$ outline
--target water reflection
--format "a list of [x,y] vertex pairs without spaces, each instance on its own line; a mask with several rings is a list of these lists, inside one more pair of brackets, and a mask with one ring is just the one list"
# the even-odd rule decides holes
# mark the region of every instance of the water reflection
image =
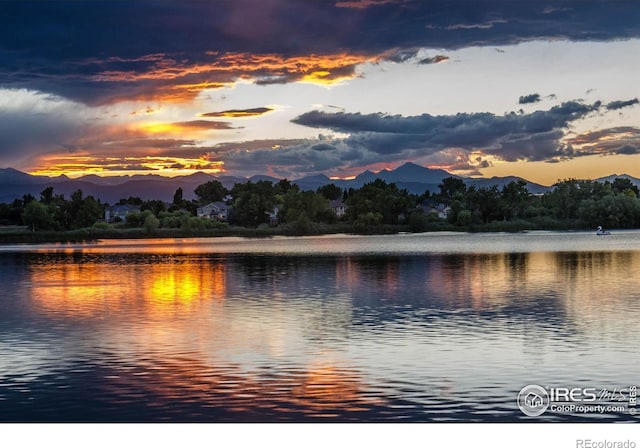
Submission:
[[0,318],[0,420],[145,421],[165,420],[254,421],[324,419],[347,420],[452,420],[487,421],[522,418],[515,406],[515,393],[525,384],[533,383],[575,386],[588,382],[620,387],[634,380],[633,348],[640,342],[635,326],[640,314],[634,275],[640,266],[640,251],[385,254],[286,255],[270,253],[228,254],[165,248],[157,252],[127,253],[74,250],[0,254],[7,292],[0,301],[5,313]]

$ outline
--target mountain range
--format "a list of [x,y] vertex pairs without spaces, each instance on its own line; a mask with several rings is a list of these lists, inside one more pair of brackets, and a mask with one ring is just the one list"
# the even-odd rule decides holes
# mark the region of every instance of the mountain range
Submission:
[[[248,178],[224,175],[216,176],[200,172],[189,175],[170,178],[152,174],[142,175],[101,177],[96,175],[87,175],[76,179],[72,179],[64,175],[56,177],[35,176],[10,168],[0,169],[0,202],[10,202],[28,193],[38,198],[45,188],[52,185],[55,194],[62,194],[68,197],[76,190],[81,189],[84,195],[91,195],[107,203],[113,204],[121,199],[136,196],[144,200],[157,199],[170,202],[178,188],[182,188],[184,199],[195,199],[194,191],[197,186],[212,180],[218,180],[227,188],[232,188],[235,183],[264,180],[276,182],[281,180],[272,176],[258,175]],[[421,194],[428,190],[432,192],[439,192],[438,186],[446,177],[456,177],[462,179],[466,184],[481,187],[496,185],[500,188],[512,181],[520,180],[520,177],[466,178],[453,175],[444,170],[428,168],[409,162],[393,170],[383,170],[376,173],[366,170],[351,180],[333,179],[321,174],[291,180],[303,190],[315,190],[321,186],[332,183],[342,188],[358,188],[377,179],[395,183],[400,188],[405,188],[412,193]],[[535,183],[523,179],[532,194],[546,193],[551,187]],[[631,176],[615,174],[595,180],[602,181],[611,181],[617,177],[627,178],[640,188],[640,179]]]

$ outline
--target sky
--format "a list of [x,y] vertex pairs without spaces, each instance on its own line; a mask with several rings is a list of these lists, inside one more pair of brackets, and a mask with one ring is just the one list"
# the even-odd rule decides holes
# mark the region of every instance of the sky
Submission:
[[613,174],[640,175],[640,5],[634,0],[473,0],[114,0],[110,1],[0,0],[0,167],[12,167],[32,174],[58,176],[156,174],[174,177],[199,171],[215,174],[245,176],[264,174],[292,179],[319,174],[342,178],[412,162],[464,176],[483,177],[516,175],[547,185],[566,178],[596,178]]

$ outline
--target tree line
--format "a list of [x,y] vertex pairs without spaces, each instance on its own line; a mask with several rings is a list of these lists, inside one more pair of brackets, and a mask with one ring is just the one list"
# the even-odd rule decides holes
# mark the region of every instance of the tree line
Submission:
[[[0,224],[28,226],[32,231],[43,230],[65,231],[87,228],[105,229],[115,226],[125,228],[145,228],[149,233],[160,228],[190,230],[223,228],[229,225],[252,228],[277,224],[299,234],[319,231],[319,226],[343,222],[357,232],[375,231],[383,226],[403,226],[412,231],[423,231],[448,225],[453,228],[471,229],[506,223],[526,228],[593,227],[600,225],[611,228],[640,227],[640,202],[638,188],[627,178],[617,178],[612,182],[570,179],[557,182],[546,194],[534,195],[529,192],[524,181],[513,181],[501,188],[467,186],[461,179],[450,177],[442,181],[437,192],[426,191],[421,195],[413,194],[395,184],[378,179],[359,188],[342,189],[334,184],[325,185],[314,191],[303,191],[296,185],[285,179],[275,183],[268,181],[237,183],[229,190],[216,180],[200,185],[195,189],[196,199],[186,201],[181,188],[177,189],[171,203],[155,200],[143,200],[137,197],[122,198],[117,204],[138,205],[139,211],[129,214],[125,221],[113,224],[104,222],[104,213],[108,205],[91,196],[84,196],[80,189],[67,198],[48,187],[42,191],[39,199],[27,194],[11,203],[0,203]],[[226,202],[229,211],[227,223],[196,217],[196,208],[212,202]],[[341,201],[345,207],[345,215],[338,217],[329,201]]]

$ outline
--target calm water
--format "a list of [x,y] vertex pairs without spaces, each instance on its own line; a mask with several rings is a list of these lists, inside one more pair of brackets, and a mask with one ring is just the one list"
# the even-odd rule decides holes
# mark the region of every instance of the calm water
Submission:
[[545,414],[538,418],[526,418],[515,405],[518,392],[526,384],[562,387],[622,388],[640,382],[637,357],[640,345],[640,231],[630,231],[599,238],[592,233],[536,232],[516,234],[465,234],[447,233],[361,237],[342,235],[304,238],[111,241],[78,245],[0,246],[0,421],[568,421],[617,421],[637,419],[627,414]]

